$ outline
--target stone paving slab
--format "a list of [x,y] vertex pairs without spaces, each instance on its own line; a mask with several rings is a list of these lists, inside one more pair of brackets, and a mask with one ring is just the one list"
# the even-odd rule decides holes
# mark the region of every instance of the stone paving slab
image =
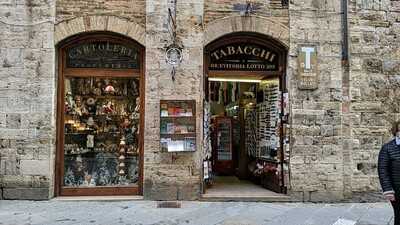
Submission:
[[0,225],[109,225],[113,224],[122,225],[392,225],[392,207],[387,203],[357,203],[335,204],[289,203],[232,202],[182,202],[182,208],[157,208],[157,202],[151,201],[66,201],[52,200],[50,201],[0,201]]

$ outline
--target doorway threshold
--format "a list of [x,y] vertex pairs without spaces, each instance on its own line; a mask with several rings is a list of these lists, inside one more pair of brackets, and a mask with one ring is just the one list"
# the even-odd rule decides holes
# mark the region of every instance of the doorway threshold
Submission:
[[287,195],[274,192],[266,189],[249,181],[245,180],[240,180],[236,177],[232,176],[225,176],[223,177],[216,177],[215,181],[211,187],[207,189],[205,194],[203,194],[201,200],[204,201],[250,201],[275,202],[292,202],[291,197]]
[[125,201],[142,200],[144,199],[143,196],[60,196],[52,199],[52,200],[57,201]]

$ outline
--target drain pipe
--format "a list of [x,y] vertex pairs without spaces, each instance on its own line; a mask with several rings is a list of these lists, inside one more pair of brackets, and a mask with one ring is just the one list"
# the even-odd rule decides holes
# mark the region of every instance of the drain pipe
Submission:
[[348,4],[347,0],[342,0],[341,2],[341,6],[342,24],[342,61],[344,69],[348,71],[349,69],[349,55],[348,30]]

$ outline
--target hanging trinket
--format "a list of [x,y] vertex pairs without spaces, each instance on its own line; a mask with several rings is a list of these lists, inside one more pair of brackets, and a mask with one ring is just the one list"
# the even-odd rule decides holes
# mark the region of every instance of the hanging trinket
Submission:
[[125,171],[125,162],[124,164],[125,158],[125,139],[126,138],[122,137],[120,142],[119,149],[120,149],[119,152],[118,162],[119,160],[118,167],[118,173],[120,176],[124,176],[126,174]]

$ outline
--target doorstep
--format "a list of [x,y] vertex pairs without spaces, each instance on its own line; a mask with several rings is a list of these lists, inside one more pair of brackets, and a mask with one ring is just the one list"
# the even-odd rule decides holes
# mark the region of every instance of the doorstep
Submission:
[[206,201],[247,201],[278,202],[293,202],[292,198],[288,195],[275,192],[267,189],[250,181],[246,180],[241,180],[234,176],[216,176],[213,183],[206,188],[205,192],[202,196],[201,200]]
[[52,200],[57,201],[125,201],[142,200],[144,199],[143,196],[60,196],[52,199]]
[[200,200],[201,201],[223,201],[244,202],[293,202],[293,201],[290,196],[282,194],[280,195],[272,195],[274,196],[263,195],[257,196],[259,195],[242,195],[222,194],[203,194]]

